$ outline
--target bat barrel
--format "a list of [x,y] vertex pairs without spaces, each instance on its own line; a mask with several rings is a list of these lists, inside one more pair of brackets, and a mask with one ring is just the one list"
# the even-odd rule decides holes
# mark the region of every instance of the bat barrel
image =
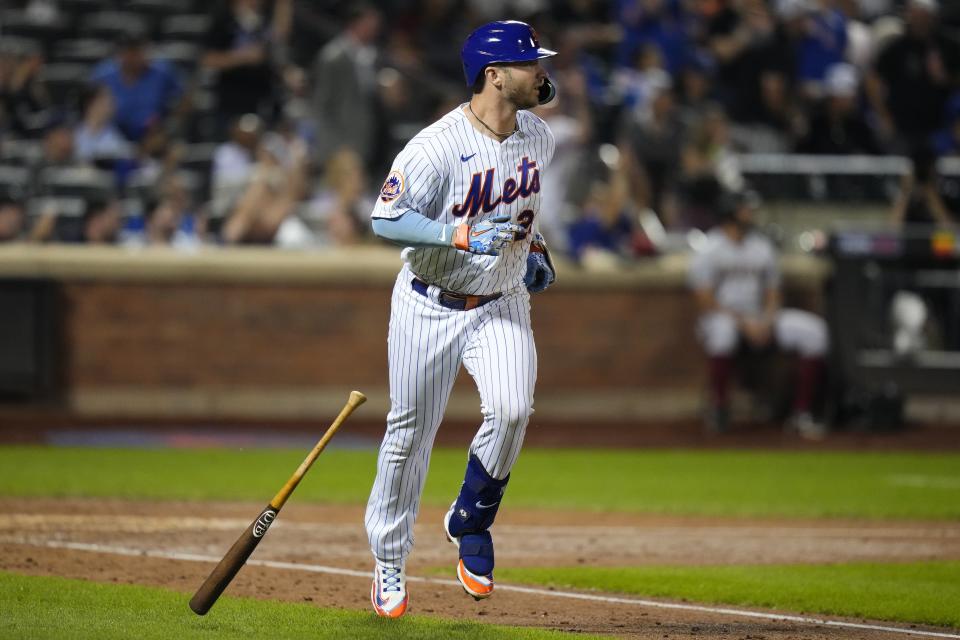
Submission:
[[262,539],[270,525],[276,518],[278,511],[272,505],[268,505],[259,516],[244,532],[225,555],[193,596],[189,603],[190,608],[198,615],[203,615],[207,613],[247,560]]

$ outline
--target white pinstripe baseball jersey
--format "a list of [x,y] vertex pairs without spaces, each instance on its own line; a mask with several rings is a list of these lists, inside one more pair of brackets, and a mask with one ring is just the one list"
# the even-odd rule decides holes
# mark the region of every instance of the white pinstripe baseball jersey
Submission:
[[[465,115],[461,105],[416,135],[397,156],[373,212],[373,217],[395,218],[410,210],[446,224],[472,223],[502,214],[511,214],[512,220],[526,227],[536,227],[540,204],[540,174],[552,159],[555,148],[554,138],[543,120],[528,111],[517,112],[518,132],[499,143],[477,131]],[[511,289],[522,284],[532,232],[524,241],[512,243],[499,256],[477,255],[450,248],[428,247],[405,249],[404,258],[413,272],[425,281],[448,290],[469,294],[487,294]]]
[[[432,446],[457,375],[463,366],[475,380],[480,394],[482,423],[469,448],[492,478],[505,479],[518,456],[533,405],[537,360],[530,320],[529,294],[523,283],[532,232],[525,239],[511,243],[497,256],[479,255],[444,247],[405,248],[405,263],[394,286],[388,340],[391,408],[364,521],[372,552],[381,563],[401,567],[413,544],[413,529],[426,476]],[[410,210],[448,225],[476,221],[509,213],[514,221],[534,231],[540,203],[540,175],[554,155],[554,139],[544,121],[526,111],[517,111],[518,131],[500,143],[482,134],[469,121],[460,106],[415,136],[397,157],[372,214],[374,218],[396,218]],[[444,306],[440,289],[466,294],[503,293],[501,297],[475,308],[459,310]],[[426,291],[411,287],[414,276],[431,285]]]

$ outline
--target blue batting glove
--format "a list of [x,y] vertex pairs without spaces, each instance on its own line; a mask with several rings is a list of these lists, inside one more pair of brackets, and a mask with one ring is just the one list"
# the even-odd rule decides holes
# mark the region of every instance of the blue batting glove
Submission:
[[541,253],[531,251],[528,255],[527,260],[527,270],[524,279],[524,283],[527,289],[531,293],[538,293],[543,291],[551,285],[555,280],[555,274],[545,255]]
[[511,217],[508,213],[479,222],[473,225],[461,224],[455,228],[452,244],[455,248],[477,254],[498,255],[502,249],[522,236],[524,229],[520,226],[510,221]]
[[543,236],[538,232],[534,236],[530,246],[530,251],[527,258],[527,269],[524,279],[524,283],[529,293],[540,293],[556,281],[556,274],[549,250]]

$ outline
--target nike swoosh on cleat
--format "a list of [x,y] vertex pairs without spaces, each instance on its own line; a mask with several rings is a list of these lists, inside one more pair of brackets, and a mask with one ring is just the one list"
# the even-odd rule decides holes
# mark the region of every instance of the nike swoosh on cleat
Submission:
[[499,504],[499,502],[495,502],[491,504],[487,505],[482,504],[481,501],[478,501],[475,503],[477,508],[482,509],[486,509],[491,508]]
[[469,160],[476,155],[476,152],[468,156],[464,156],[463,154],[459,155],[462,162],[465,162]]

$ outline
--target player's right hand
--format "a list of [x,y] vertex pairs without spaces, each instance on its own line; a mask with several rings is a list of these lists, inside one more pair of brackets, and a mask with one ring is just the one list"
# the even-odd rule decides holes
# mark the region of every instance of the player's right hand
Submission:
[[473,225],[461,224],[455,228],[452,244],[455,248],[477,254],[498,255],[505,246],[523,236],[525,231],[520,225],[510,222],[511,217],[508,213],[482,221]]

